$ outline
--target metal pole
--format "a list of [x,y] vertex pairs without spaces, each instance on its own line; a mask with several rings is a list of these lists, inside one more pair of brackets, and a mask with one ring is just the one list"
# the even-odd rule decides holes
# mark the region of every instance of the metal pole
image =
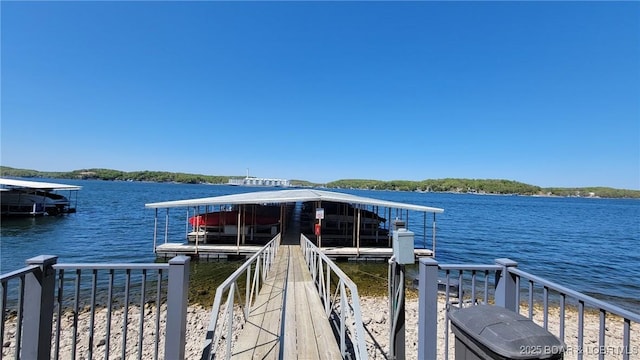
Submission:
[[395,289],[394,285],[395,281],[394,277],[395,269],[394,265],[395,263],[393,255],[388,262],[388,285],[389,317],[389,354],[392,360],[393,358],[394,348],[393,333],[394,303],[394,299]]
[[426,224],[427,218],[427,214],[428,213],[424,212],[423,221],[423,248],[425,249],[427,248],[426,237],[426,229],[427,225]]
[[[196,255],[198,253],[198,249],[200,237],[201,219],[200,213],[199,211],[200,207],[199,206],[196,208],[194,208],[194,215],[195,243],[195,251]],[[203,236],[206,243],[206,225],[203,229]],[[206,223],[206,213],[207,209],[205,207],[205,225]],[[188,212],[188,207],[187,210],[187,224],[188,222],[188,217],[189,219]]]
[[389,261],[389,284],[390,320],[389,318],[390,327],[389,358],[395,360],[405,359],[405,286],[404,284],[405,266],[397,263],[394,256]]
[[321,248],[322,246],[322,219],[319,219],[319,228],[318,243],[318,247]]
[[433,220],[432,243],[432,255],[434,259],[436,255],[436,216],[434,212],[433,215]]
[[389,221],[387,226],[388,234],[388,246],[391,247],[392,235],[392,231],[391,227],[392,219],[391,220],[392,214],[392,210],[389,206],[388,211],[388,219]]
[[360,236],[361,216],[361,210],[359,206],[358,208],[357,219],[356,242],[357,240],[356,253],[359,258],[360,242]]
[[[320,230],[319,233],[320,234],[318,237],[318,248],[320,248],[322,247],[321,242],[322,244],[322,219],[319,219]],[[322,207],[322,202],[320,201],[318,201],[316,208],[316,209]]]
[[398,292],[397,297],[395,320],[395,326],[394,339],[395,343],[394,348],[395,351],[393,359],[405,359],[405,298],[405,286],[404,282],[405,266],[403,265],[396,264],[396,287]]
[[242,222],[242,226],[239,228],[242,229],[241,233],[242,244],[245,245],[246,243],[246,235],[244,230],[246,225],[247,220],[246,217],[246,207],[245,205],[241,205],[242,211],[242,217],[241,215]]
[[168,231],[169,213],[169,208],[166,209],[165,227],[165,244],[168,243]]
[[279,225],[280,223],[279,233],[282,234],[284,233],[286,224],[285,223],[285,204],[280,203],[280,214]]
[[153,236],[154,246],[154,253],[156,253],[157,241],[157,234],[158,216],[158,208],[155,209],[154,226],[154,232]]
[[406,213],[406,228],[408,229],[410,227],[409,220],[409,211],[407,208]]
[[242,208],[242,206],[241,205],[239,209],[238,207],[237,222],[237,253],[239,254],[240,236],[240,229],[241,213],[240,208]]

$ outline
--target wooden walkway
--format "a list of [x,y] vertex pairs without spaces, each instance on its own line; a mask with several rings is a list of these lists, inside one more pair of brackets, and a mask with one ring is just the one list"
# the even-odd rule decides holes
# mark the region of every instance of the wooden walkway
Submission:
[[281,245],[274,264],[258,296],[247,321],[232,351],[232,359],[342,359],[339,348],[306,264],[299,245]]

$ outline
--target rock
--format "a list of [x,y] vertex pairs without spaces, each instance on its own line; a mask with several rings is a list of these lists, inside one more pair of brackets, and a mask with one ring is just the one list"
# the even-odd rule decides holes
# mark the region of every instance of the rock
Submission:
[[105,339],[101,339],[97,344],[96,346],[98,347],[103,346],[107,343],[106,342]]
[[4,348],[10,347],[11,343],[11,341],[6,341],[3,345]]

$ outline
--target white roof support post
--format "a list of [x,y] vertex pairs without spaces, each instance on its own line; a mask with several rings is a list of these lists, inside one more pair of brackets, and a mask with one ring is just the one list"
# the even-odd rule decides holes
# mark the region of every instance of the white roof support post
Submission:
[[165,226],[165,231],[164,242],[165,244],[168,243],[168,230],[169,224],[168,226],[169,220],[169,208],[166,209]]
[[436,252],[436,215],[437,214],[433,213],[433,219],[432,242],[432,256],[435,260]]
[[[198,249],[200,238],[200,218],[196,217],[194,223],[193,227],[195,231],[195,250],[196,254],[198,253]],[[194,209],[194,216],[200,216],[199,215],[199,211],[200,207],[198,205],[197,209],[198,210]],[[204,231],[203,229],[203,236],[206,243],[206,226]],[[187,211],[187,224],[188,222],[188,209]],[[206,212],[206,207],[205,210]],[[205,222],[206,224],[206,219]]]
[[237,214],[237,253],[239,254],[240,236],[241,218],[241,214],[240,209]]
[[387,216],[388,222],[387,227],[388,233],[388,237],[387,235],[388,241],[388,247],[391,247],[392,243],[392,234],[391,230],[392,216],[392,210],[389,206],[388,211],[388,218]]
[[244,206],[241,205],[241,210],[238,211],[242,213],[241,220],[242,225],[240,229],[242,229],[241,236],[242,242],[241,240],[242,245],[245,245],[246,243],[246,235],[244,229],[245,229],[246,219],[246,205]]
[[280,234],[283,234],[284,232],[284,204],[280,204],[279,214],[279,218],[278,222],[279,224],[279,228],[278,230]]
[[360,207],[358,207],[357,212],[357,228],[356,232],[357,236],[356,241],[357,241],[356,252],[357,257],[359,257],[360,249],[360,235],[361,215],[361,211]]
[[153,241],[154,239],[154,253],[156,253],[157,241],[157,234],[158,216],[158,210],[156,207],[155,211],[154,226]]

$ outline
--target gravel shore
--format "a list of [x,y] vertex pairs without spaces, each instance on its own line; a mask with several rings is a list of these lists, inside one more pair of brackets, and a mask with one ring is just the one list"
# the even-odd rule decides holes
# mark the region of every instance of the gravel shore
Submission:
[[[368,353],[370,359],[387,359],[389,340],[389,319],[387,298],[383,297],[362,297],[361,301]],[[609,315],[606,320],[605,348],[598,348],[599,313],[587,312],[585,316],[584,342],[583,351],[584,359],[598,359],[598,352],[604,352],[607,359],[622,359],[623,321]],[[138,345],[140,312],[138,307],[132,305],[129,309],[127,332],[127,343],[124,353],[122,348],[123,326],[123,309],[116,309],[112,314],[111,322],[110,359],[120,360],[138,357]],[[185,355],[186,359],[199,359],[209,319],[209,309],[196,305],[188,307]],[[418,343],[417,323],[418,319],[418,298],[408,298],[406,304],[406,359],[417,359]],[[151,304],[144,309],[144,331],[142,350],[142,359],[153,359],[155,350],[155,306]],[[578,313],[572,308],[567,308],[565,316],[565,341],[567,348],[564,359],[574,359],[578,356],[577,336]],[[101,309],[95,313],[93,358],[104,358],[107,317],[107,309]],[[78,318],[78,339],[75,351],[76,359],[87,359],[89,355],[89,311],[82,311]],[[62,317],[61,324],[60,359],[72,358],[73,322],[73,313],[67,311]],[[15,325],[9,320],[5,329],[4,341],[2,351],[3,357],[12,358],[15,352]],[[439,321],[439,358],[444,358],[445,340],[444,334],[445,302],[441,301],[438,311]],[[630,359],[640,359],[640,330],[632,326]],[[164,328],[166,312],[164,307],[161,307],[159,343],[157,349],[161,360],[164,354]],[[551,308],[549,318],[549,330],[556,335],[559,333],[559,308]],[[541,309],[534,309],[534,319],[539,324],[543,324],[543,315]],[[454,353],[454,336],[450,333],[448,343],[450,358]],[[236,310],[236,320],[240,320],[240,313]],[[236,335],[240,328],[239,321],[235,322],[239,325],[235,329]],[[524,308],[522,313],[526,314],[528,310]]]

